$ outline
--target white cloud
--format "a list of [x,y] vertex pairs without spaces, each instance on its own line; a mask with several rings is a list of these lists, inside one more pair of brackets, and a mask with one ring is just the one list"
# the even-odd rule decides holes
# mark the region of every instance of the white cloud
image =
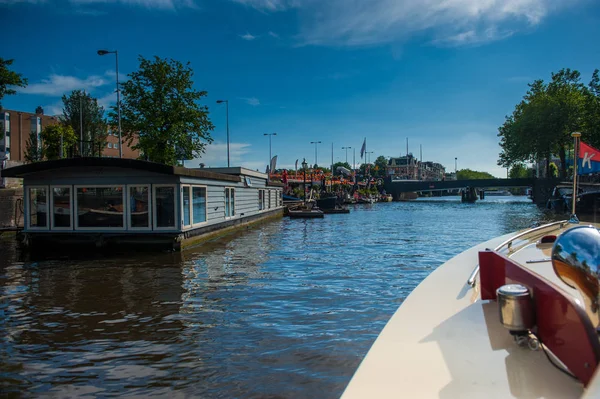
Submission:
[[46,79],[42,79],[40,83],[33,83],[24,88],[18,90],[20,93],[50,96],[60,96],[70,91],[83,89],[87,91],[91,91],[96,88],[103,86],[110,82],[105,77],[93,75],[83,79],[73,76],[69,76],[53,74]]
[[270,31],[269,30],[268,35],[274,38],[279,38],[279,35],[276,33],[272,31]]
[[[227,165],[227,143],[215,142],[206,146],[206,151],[201,157],[186,162],[186,167],[199,167],[199,163],[204,163],[206,167],[222,167]],[[230,165],[248,167],[244,161],[245,156],[250,153],[250,149],[251,145],[246,143],[230,143]]]
[[[102,97],[98,98],[98,104],[104,108],[107,113],[109,111],[109,107],[115,104],[116,104],[116,98],[117,100],[116,91],[114,91]],[[121,103],[122,105],[122,100]]]
[[62,101],[60,101],[47,105],[43,105],[42,107],[44,110],[44,114],[46,115],[57,116],[61,116],[63,113],[63,105]]
[[243,40],[250,41],[257,39],[255,38],[257,37],[247,32],[246,34],[240,36]]
[[259,106],[260,104],[260,102],[258,98],[254,97],[247,98],[241,97],[240,99],[244,100],[246,103],[252,106]]
[[154,9],[168,9],[172,10],[184,8],[197,8],[197,3],[193,0],[70,0],[71,3],[80,5],[97,4],[118,3]]
[[520,30],[526,29],[538,24],[550,14],[562,8],[583,2],[585,0],[575,0],[568,2],[560,0],[365,0],[330,0],[325,2],[317,0],[232,0],[265,12],[274,12],[297,8],[300,23],[298,39],[302,45],[360,46],[399,42],[417,35],[426,36],[433,44],[450,46],[480,44],[505,38]]

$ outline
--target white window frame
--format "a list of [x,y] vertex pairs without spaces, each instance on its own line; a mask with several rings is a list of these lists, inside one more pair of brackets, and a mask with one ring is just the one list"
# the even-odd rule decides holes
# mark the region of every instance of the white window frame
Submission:
[[[189,185],[190,189],[190,218],[191,228],[195,228],[204,225],[208,223],[208,186],[204,185],[197,185],[193,184]],[[205,221],[194,223],[193,214],[193,187],[200,188],[205,188]],[[182,197],[182,205],[183,203],[183,195]],[[180,208],[183,209],[183,206]]]
[[[50,208],[52,211],[50,217],[50,229],[60,231],[72,231],[74,228],[74,193],[73,186],[69,185],[51,185],[49,189],[50,195],[51,193],[50,200]],[[56,188],[68,188],[70,191],[70,227],[55,227],[54,222],[54,200],[53,189]]]
[[[225,204],[225,219],[231,219],[235,217],[236,216],[235,207],[235,187],[225,187],[224,194],[225,192],[225,196],[224,198],[226,203]],[[227,210],[227,205],[229,205],[230,215],[228,216],[226,212]],[[229,204],[227,204],[227,191],[229,191]],[[233,197],[232,199],[232,195],[233,193]]]
[[[50,207],[49,206],[50,202],[49,191],[49,187],[45,185],[31,185],[26,187],[26,192],[25,190],[26,198],[26,205],[27,229],[30,230],[46,231],[49,230],[50,223],[49,216]],[[32,188],[37,189],[42,188],[46,190],[47,199],[46,204],[47,211],[46,214],[46,227],[31,226],[30,198],[30,189]]]
[[[126,209],[127,229],[135,231],[145,231],[152,230],[153,225],[152,224],[152,211],[153,207],[152,194],[152,189],[151,184],[134,184],[126,186],[126,194],[125,198],[126,202]],[[148,227],[133,227],[131,224],[131,216],[132,212],[130,200],[129,195],[129,188],[136,188],[139,187],[148,187]]]
[[[174,227],[157,227],[156,206],[155,208],[156,200],[156,189],[166,187],[172,187],[175,196],[179,192],[177,184],[152,184],[152,222],[153,230],[164,231],[168,231],[179,230],[178,224],[176,222]],[[174,221],[177,221],[179,217],[179,210],[177,206],[174,206],[175,210]],[[174,205],[177,203],[177,199],[174,197]]]
[[[185,230],[193,228],[193,220],[192,191],[191,189],[192,185],[186,184],[182,184],[180,187],[180,200],[181,218],[181,222],[182,230]],[[188,190],[189,198],[190,203],[189,204],[188,214],[190,222],[190,224],[185,224],[184,219],[184,212],[183,203],[184,199],[183,192],[184,188]]]
[[[83,231],[105,230],[112,231],[123,231],[127,229],[126,210],[126,196],[125,198],[126,185],[120,184],[83,184],[79,185],[73,185],[74,205],[73,212],[74,226],[74,230]],[[79,211],[78,206],[78,202],[77,189],[82,188],[106,188],[109,187],[122,187],[122,200],[124,205],[123,220],[123,227],[79,227],[78,222],[78,215]],[[77,214],[77,217],[74,215]]]

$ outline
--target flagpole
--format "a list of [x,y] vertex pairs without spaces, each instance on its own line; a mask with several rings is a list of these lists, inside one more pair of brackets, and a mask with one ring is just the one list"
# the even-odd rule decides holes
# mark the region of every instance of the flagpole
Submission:
[[572,223],[580,223],[576,215],[576,205],[578,190],[577,192],[578,159],[579,140],[582,134],[578,132],[575,132],[570,135],[574,138],[574,154],[573,177],[573,182],[572,205],[572,209],[571,216],[569,222]]

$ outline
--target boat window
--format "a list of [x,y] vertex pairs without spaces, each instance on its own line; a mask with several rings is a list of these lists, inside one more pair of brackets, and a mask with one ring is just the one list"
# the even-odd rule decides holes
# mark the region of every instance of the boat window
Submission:
[[283,191],[279,191],[279,204],[277,205],[282,206],[283,204]]
[[160,228],[174,228],[175,226],[175,186],[155,186],[154,204],[155,218],[155,227]]
[[182,198],[183,204],[182,208],[183,216],[183,226],[187,226],[191,225],[190,212],[190,188],[189,186],[186,186],[182,187]]
[[71,228],[72,213],[71,210],[71,187],[54,187],[51,189],[52,195],[52,228]]
[[29,227],[36,228],[46,228],[48,224],[47,204],[48,202],[46,187],[29,187]]
[[264,204],[263,198],[264,192],[264,190],[258,190],[259,197],[258,198],[258,204],[259,210],[263,210],[264,208],[263,204]]
[[225,191],[225,216],[227,217],[231,217],[235,215],[235,189],[233,188],[226,188]]
[[268,190],[268,208],[271,208],[271,191],[273,190]]
[[150,200],[150,193],[149,186],[129,186],[130,226],[132,228],[150,228],[149,206]]
[[193,209],[193,224],[201,223],[206,221],[206,213],[207,209],[206,204],[206,187],[192,187]]
[[262,208],[260,209],[266,209],[266,192],[265,190],[261,190],[263,191],[262,202]]
[[93,228],[97,227],[108,228],[124,228],[124,217],[123,188],[122,186],[96,187],[76,187],[77,228]]

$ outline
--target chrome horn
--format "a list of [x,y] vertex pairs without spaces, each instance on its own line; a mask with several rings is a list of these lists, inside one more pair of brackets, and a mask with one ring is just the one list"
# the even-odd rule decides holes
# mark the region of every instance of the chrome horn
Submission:
[[600,264],[600,232],[592,226],[580,226],[568,230],[559,236],[555,242],[552,251],[552,262],[555,273],[564,283],[580,292],[584,300],[584,308],[594,326],[599,327],[600,284],[599,280]]

